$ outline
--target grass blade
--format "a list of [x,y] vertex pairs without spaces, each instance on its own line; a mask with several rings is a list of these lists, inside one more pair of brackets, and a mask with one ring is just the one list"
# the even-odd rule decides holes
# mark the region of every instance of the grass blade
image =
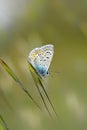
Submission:
[[[29,68],[31,73],[34,79],[34,82],[37,82],[35,83],[37,87],[37,83],[39,83],[39,84],[42,88],[44,92],[46,97],[47,97],[48,101],[51,106],[51,108],[52,108],[57,118],[57,113],[56,113],[55,109],[48,95],[48,93],[46,92],[45,88],[42,82],[42,77],[39,75],[33,66],[31,64],[29,64]],[[36,77],[37,77],[37,81],[35,79],[33,74],[34,72],[36,74]],[[46,108],[47,105],[45,105],[46,103],[44,104]],[[39,93],[41,95],[40,92]],[[37,88],[38,89],[38,88]],[[38,90],[39,91],[39,90]],[[42,98],[42,97],[41,97]]]
[[38,78],[38,81],[42,88],[50,104],[56,116],[57,116],[57,114],[53,105],[49,97],[47,92],[46,91],[44,86],[40,78]]
[[17,83],[18,83],[21,88],[28,96],[34,103],[41,111],[41,108],[36,102],[29,92],[28,93],[28,89],[27,91],[22,83],[14,73],[6,63],[0,58],[0,62],[3,67],[8,73],[16,82]]
[[49,114],[49,115],[52,119],[52,116],[46,104],[43,96],[38,85],[38,83],[36,77],[35,78],[34,73],[31,72],[33,71],[30,71],[32,76],[35,83],[35,85],[39,93],[43,103],[46,109]]
[[1,114],[0,113],[0,118],[3,123],[5,128],[7,129],[5,130],[10,130],[7,125]]
[[3,100],[12,112],[13,111],[14,111],[11,105],[6,98],[6,97],[2,89],[0,87],[0,95]]

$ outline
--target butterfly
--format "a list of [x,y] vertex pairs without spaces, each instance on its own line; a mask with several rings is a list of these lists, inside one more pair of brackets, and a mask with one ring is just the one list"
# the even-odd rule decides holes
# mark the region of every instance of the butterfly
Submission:
[[35,83],[36,88],[37,88],[42,100],[44,104],[46,109],[51,117],[52,117],[52,116],[51,112],[50,112],[48,107],[45,101],[43,94],[42,95],[40,87],[42,87],[43,90],[46,97],[47,97],[48,101],[51,106],[51,107],[53,110],[56,116],[57,114],[51,101],[45,89],[43,82],[43,78],[47,76],[48,76],[49,72],[49,68],[52,61],[53,56],[54,52],[54,45],[50,44],[48,45],[47,45],[33,49],[29,54],[28,58],[29,68]]
[[45,77],[50,73],[48,71],[53,57],[54,51],[54,46],[50,44],[48,45],[47,45],[37,48],[33,49],[30,53],[28,58],[28,62],[32,65],[40,76]]

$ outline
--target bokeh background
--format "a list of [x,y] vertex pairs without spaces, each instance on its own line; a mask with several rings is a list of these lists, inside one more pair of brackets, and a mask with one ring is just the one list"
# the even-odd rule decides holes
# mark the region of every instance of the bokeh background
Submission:
[[[0,0],[0,56],[11,68],[18,76],[25,86],[43,109],[43,112],[39,111],[37,107],[34,104],[7,73],[0,65],[0,111],[10,130],[59,130],[87,130],[87,1],[85,0],[28,0]],[[27,60],[28,54],[33,48],[41,46],[48,44],[53,44],[55,49],[54,57],[51,66],[50,71],[50,75],[45,81],[46,88],[51,99],[59,116],[58,120],[51,120],[46,112],[36,89],[32,78],[28,69]],[[5,129],[0,127],[0,130],[4,130]],[[2,126],[3,126],[1,122],[0,124]]]

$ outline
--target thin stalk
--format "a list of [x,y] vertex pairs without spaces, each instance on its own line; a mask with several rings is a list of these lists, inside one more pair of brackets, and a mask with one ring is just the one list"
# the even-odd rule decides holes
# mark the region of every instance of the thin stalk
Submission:
[[7,125],[1,114],[0,113],[0,118],[4,125],[6,129],[6,130],[10,130]]
[[46,109],[49,114],[49,115],[52,119],[52,116],[46,104],[43,96],[38,85],[38,83],[34,75],[30,69],[30,71],[31,73],[34,81],[35,83],[35,85],[39,93],[44,105]]
[[20,80],[19,79],[10,68],[0,57],[0,62],[2,66],[8,73],[16,82],[17,83],[18,83],[20,87],[28,96],[35,104],[41,111],[41,108],[34,99],[28,91],[29,90],[26,90],[24,86]]
[[48,94],[45,89],[44,85],[42,83],[40,78],[38,78],[38,80],[46,96],[54,112],[56,116],[58,116],[52,103],[48,95]]

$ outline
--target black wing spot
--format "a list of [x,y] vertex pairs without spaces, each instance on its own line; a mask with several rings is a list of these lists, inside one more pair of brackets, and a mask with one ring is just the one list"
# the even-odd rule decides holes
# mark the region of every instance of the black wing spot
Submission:
[[41,56],[41,52],[40,54],[37,55]]
[[43,60],[46,61],[46,59]]
[[46,53],[51,53],[47,51]]
[[51,55],[52,55],[51,52],[47,51],[46,53],[50,54]]

